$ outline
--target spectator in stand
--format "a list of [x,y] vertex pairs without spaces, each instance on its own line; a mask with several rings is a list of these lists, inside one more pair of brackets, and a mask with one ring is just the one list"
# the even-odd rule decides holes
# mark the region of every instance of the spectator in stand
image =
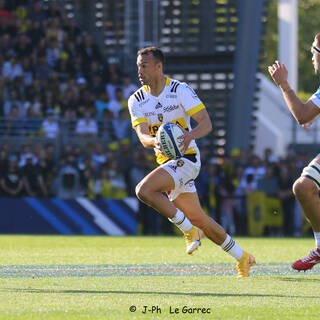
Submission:
[[16,55],[12,56],[11,56],[9,60],[7,60],[3,63],[2,70],[2,75],[7,81],[11,81],[17,77],[22,77],[23,75],[23,69],[20,61]]
[[101,76],[100,77],[99,73],[94,73],[91,77],[91,81],[89,81],[89,83],[88,88],[90,92],[96,96],[101,96],[101,93],[105,93],[107,97],[107,93],[105,91]]
[[22,168],[22,172],[24,185],[26,193],[27,196],[34,197],[44,197],[48,195],[48,193],[43,177],[39,168],[37,164],[33,164],[33,158],[32,154],[28,154],[27,156],[26,154],[26,163]]
[[98,46],[94,43],[92,36],[89,34],[85,34],[83,38],[82,39],[82,43],[80,46],[80,53],[82,57],[85,64],[85,68],[89,71],[89,65],[90,65],[92,61],[98,60],[99,62],[100,58],[101,60]]
[[30,40],[31,47],[34,48],[38,45],[41,39],[45,37],[45,32],[43,28],[43,26],[40,21],[34,20],[36,21],[29,20],[31,21],[31,25],[29,29],[27,30],[26,34]]
[[97,122],[93,119],[92,119],[90,111],[86,111],[84,115],[84,118],[78,120],[76,125],[76,129],[75,132],[78,137],[87,138],[96,138],[98,134],[98,129]]
[[27,162],[27,158],[32,158],[32,164],[34,164],[34,165],[38,163],[38,160],[36,156],[32,153],[32,149],[30,144],[24,144],[22,147],[22,151],[20,155],[19,166],[20,167],[21,167],[25,166]]
[[41,117],[40,119],[40,114],[35,112],[34,107],[34,105],[30,105],[28,109],[27,110],[27,114],[23,121],[23,125],[25,129],[25,134],[31,137],[33,137],[39,135],[40,133],[41,126],[43,121]]
[[122,79],[123,84],[122,86],[123,92],[123,96],[125,100],[129,100],[128,99],[131,95],[132,94],[138,89],[138,86],[132,83],[132,81],[129,75],[128,74],[124,74],[123,77],[123,81]]
[[217,220],[217,188],[219,185],[221,177],[220,176],[220,168],[217,162],[217,158],[212,158],[206,166],[200,172],[199,176],[196,181],[196,185],[201,203],[207,210],[209,214],[213,219]]
[[221,184],[219,187],[219,191],[221,198],[221,204],[220,208],[221,212],[221,226],[231,234],[234,235],[236,231],[234,220],[234,215],[233,211],[236,204],[236,201],[234,197],[234,193],[235,189],[233,185],[231,180],[227,178],[223,179]]
[[99,170],[101,166],[105,164],[107,161],[106,153],[104,149],[103,144],[99,142],[97,142],[94,147],[95,149],[93,153],[92,154],[92,159],[94,163],[96,168]]
[[6,128],[5,135],[10,136],[10,135],[15,136],[19,136],[24,134],[23,121],[21,121],[21,118],[19,114],[19,110],[17,106],[13,105],[12,104],[10,111],[10,112],[7,116],[6,121],[6,125],[5,123]]
[[34,69],[34,71],[37,75],[40,81],[45,82],[49,81],[48,80],[49,74],[51,71],[51,69],[49,65],[48,64],[46,56],[45,55],[37,56],[36,57],[36,61]]
[[115,118],[118,118],[120,110],[126,108],[127,106],[127,102],[124,98],[123,96],[123,92],[122,88],[118,87],[115,91],[115,98],[110,100],[109,104],[109,108],[112,113],[113,113]]
[[267,196],[274,197],[278,194],[278,180],[275,174],[274,165],[270,164],[266,166],[265,175],[257,181],[257,189],[260,191],[264,192]]
[[[149,163],[146,158],[146,152],[144,148],[140,144],[135,148],[133,149],[132,160],[132,167],[130,171],[130,183],[131,189],[129,195],[134,196],[135,194],[135,187],[150,171]],[[154,209],[139,201],[138,219],[141,224],[142,228],[142,234],[158,234],[160,229],[160,220],[161,218]]]
[[23,77],[23,81],[25,86],[28,86],[32,84],[34,75],[33,72],[33,66],[32,66],[30,57],[25,57],[22,59]]
[[265,165],[266,165],[277,162],[278,161],[277,156],[276,158],[273,154],[273,152],[271,148],[266,148],[264,151],[264,161]]
[[12,17],[6,5],[6,1],[4,0],[0,0],[0,18],[4,17],[9,20],[12,18]]
[[47,109],[46,113],[47,117],[44,121],[43,120],[42,127],[43,133],[46,138],[54,139],[55,138],[59,135],[59,125],[56,119],[55,120],[54,110],[52,109]]
[[44,87],[39,78],[35,77],[31,85],[27,86],[24,93],[25,96],[28,101],[32,101],[35,96],[39,96],[42,100],[42,97],[44,97],[45,91]]
[[117,72],[113,72],[110,74],[110,78],[109,81],[106,85],[106,91],[110,99],[111,100],[112,100],[116,99],[116,95],[115,93],[117,88],[121,87],[120,81],[119,80],[119,76]]
[[55,0],[51,0],[48,4],[48,9],[46,11],[46,16],[49,18],[60,18],[60,20],[63,16],[63,12],[62,9],[58,6],[58,2]]
[[21,194],[23,187],[23,182],[21,173],[18,167],[18,165],[17,160],[18,160],[16,155],[13,154],[8,157],[8,169],[2,174],[0,182],[3,196],[14,197],[19,197]]
[[254,179],[254,175],[250,173],[246,175],[246,180],[241,182],[240,186],[239,186],[242,190],[244,195],[247,195],[257,190],[257,183]]
[[41,6],[41,2],[39,1],[35,1],[33,4],[32,10],[30,12],[29,10],[28,19],[30,19],[32,21],[36,21],[43,22],[46,18],[44,13],[42,10]]
[[128,138],[131,136],[131,129],[132,131],[128,110],[124,108],[120,110],[118,118],[116,118],[112,120],[114,133],[115,133],[116,139],[121,140]]
[[101,92],[98,96],[98,97],[95,101],[96,114],[96,118],[100,120],[101,118],[102,120],[104,110],[110,111],[111,114],[113,115],[112,113],[109,108],[109,98],[106,92]]
[[17,56],[17,58],[22,59],[31,55],[32,51],[31,42],[29,37],[23,32],[21,32],[17,37],[17,42],[14,47],[14,50]]
[[254,155],[253,155],[251,159],[251,162],[249,166],[245,168],[242,179],[241,180],[241,186],[246,185],[247,183],[247,177],[250,173],[253,177],[253,181],[256,185],[258,181],[258,180],[264,176],[265,172],[265,167],[261,165],[261,161],[258,156]]
[[[4,44],[8,44],[9,41],[11,37],[14,37],[17,33],[18,30],[14,24],[14,20],[13,19],[9,19],[6,17],[2,16],[1,18],[0,16],[0,33],[2,36],[5,35],[7,36],[2,40],[4,40]],[[11,51],[11,50],[10,46],[5,49],[7,51]],[[6,48],[5,46],[1,46],[4,48]]]
[[3,148],[3,146],[2,145],[0,152],[0,177],[6,174],[6,173],[8,169],[8,152],[7,150]]
[[59,47],[63,40],[64,33],[61,27],[60,19],[56,17],[54,18],[50,18],[47,20],[46,37],[49,41],[52,40],[57,41],[57,43],[55,46]]
[[53,191],[57,197],[62,198],[75,198],[80,196],[80,177],[78,169],[77,169],[75,156],[72,154],[66,155],[65,164],[61,168],[58,173],[57,178],[55,182],[55,186]]

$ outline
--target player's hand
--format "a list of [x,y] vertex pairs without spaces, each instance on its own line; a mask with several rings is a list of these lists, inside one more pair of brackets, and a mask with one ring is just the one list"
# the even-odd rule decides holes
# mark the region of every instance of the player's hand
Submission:
[[157,154],[162,154],[163,156],[163,153],[161,149],[161,146],[157,138],[155,136],[154,138],[154,148]]
[[287,81],[288,77],[288,72],[284,64],[280,63],[277,59],[273,65],[268,67],[268,70],[272,78],[276,85],[278,85],[278,86]]
[[302,124],[303,129],[307,131],[309,131],[311,126],[312,126],[313,122],[313,120],[311,121],[307,122],[309,123]]
[[188,131],[183,128],[180,124],[177,124],[182,130],[184,133],[183,135],[178,137],[178,138],[181,142],[180,141],[179,147],[183,146],[183,150],[182,148],[183,153],[187,150],[190,143],[193,139],[192,134]]

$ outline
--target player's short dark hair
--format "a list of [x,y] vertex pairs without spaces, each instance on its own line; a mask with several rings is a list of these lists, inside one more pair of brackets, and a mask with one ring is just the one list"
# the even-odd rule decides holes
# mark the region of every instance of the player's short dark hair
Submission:
[[163,64],[165,63],[165,58],[163,53],[161,49],[157,47],[153,46],[149,46],[151,47],[146,47],[141,49],[137,52],[137,56],[140,55],[150,54],[151,53],[155,59],[159,61]]

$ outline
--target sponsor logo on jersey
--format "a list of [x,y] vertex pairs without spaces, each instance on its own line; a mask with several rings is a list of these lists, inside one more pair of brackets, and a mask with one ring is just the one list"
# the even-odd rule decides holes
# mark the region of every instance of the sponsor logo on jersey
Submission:
[[180,159],[180,160],[177,161],[177,167],[182,167],[184,165],[184,161]]
[[155,109],[163,108],[162,107],[162,106],[160,102],[159,101],[155,107]]
[[179,108],[179,105],[170,105],[163,108],[164,113],[165,112],[171,112]]
[[173,99],[177,98],[177,95],[175,94],[168,94],[167,93],[166,98],[172,98]]
[[140,107],[145,104],[149,101],[149,97],[148,99],[143,101],[140,103],[139,102],[139,107]]
[[174,171],[175,172],[176,172],[177,166],[173,165],[168,165],[168,167]]
[[153,112],[148,112],[144,113],[144,116],[147,117],[154,116],[155,114],[154,110]]
[[158,119],[161,123],[163,120],[163,114],[159,113],[161,114],[158,114]]

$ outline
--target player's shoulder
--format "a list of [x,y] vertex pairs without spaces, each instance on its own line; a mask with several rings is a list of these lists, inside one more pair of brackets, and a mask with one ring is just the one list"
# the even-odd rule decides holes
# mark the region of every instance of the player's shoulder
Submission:
[[139,88],[132,94],[131,95],[128,100],[130,103],[130,100],[133,104],[133,102],[137,102],[139,103],[147,99],[148,94],[149,90],[148,86],[144,85]]
[[170,78],[167,78],[166,82],[166,86],[167,86],[169,91],[173,93],[176,93],[178,89],[178,87],[183,83],[178,80]]
[[175,92],[179,95],[181,94],[189,96],[190,95],[195,98],[197,97],[197,94],[194,90],[188,83],[176,80],[174,80],[174,84],[172,85],[174,92]]

